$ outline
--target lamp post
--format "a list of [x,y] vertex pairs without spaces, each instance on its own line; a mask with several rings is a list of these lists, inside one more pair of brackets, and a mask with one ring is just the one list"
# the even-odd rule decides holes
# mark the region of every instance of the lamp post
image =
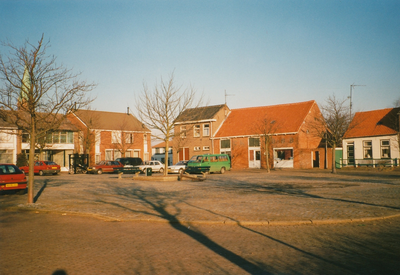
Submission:
[[359,85],[351,84],[350,87],[350,97],[349,95],[350,103],[350,120],[352,116],[352,91],[355,86],[367,86],[365,85]]

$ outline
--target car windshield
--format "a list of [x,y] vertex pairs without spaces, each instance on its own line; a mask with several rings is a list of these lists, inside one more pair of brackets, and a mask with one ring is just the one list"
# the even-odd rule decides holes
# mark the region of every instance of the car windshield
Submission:
[[174,165],[185,165],[186,163],[186,161],[179,161],[179,162]]
[[58,165],[54,162],[50,161],[46,161],[44,162],[48,165]]
[[199,163],[202,161],[203,157],[201,156],[193,156],[190,160],[190,162],[194,162]]

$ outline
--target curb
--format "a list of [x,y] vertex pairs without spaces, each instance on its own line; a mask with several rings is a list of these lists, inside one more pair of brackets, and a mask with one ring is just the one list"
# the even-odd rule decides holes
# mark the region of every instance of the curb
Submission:
[[400,217],[400,213],[386,216],[348,219],[338,219],[316,220],[304,220],[282,221],[231,221],[233,220],[225,221],[202,221],[198,220],[188,221],[184,220],[178,221],[161,220],[147,219],[120,219],[113,217],[90,213],[85,213],[65,211],[39,209],[20,207],[9,207],[4,209],[4,211],[22,211],[40,213],[47,213],[65,215],[88,217],[93,217],[104,221],[113,222],[143,222],[166,223],[179,223],[185,225],[192,225],[196,224],[203,225],[227,225],[234,226],[232,225],[241,226],[278,226],[313,225],[322,225],[337,224],[354,223],[378,221]]

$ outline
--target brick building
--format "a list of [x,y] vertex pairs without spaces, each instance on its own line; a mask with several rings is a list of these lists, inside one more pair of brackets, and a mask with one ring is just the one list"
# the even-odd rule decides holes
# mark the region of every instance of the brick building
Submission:
[[79,143],[75,150],[76,152],[89,154],[90,165],[97,163],[101,160],[113,160],[120,157],[139,157],[143,160],[150,160],[151,156],[151,131],[147,128],[138,119],[128,112],[124,113],[110,112],[87,110],[76,110],[67,115],[70,121],[79,128]]
[[214,144],[211,140],[223,122],[229,114],[230,110],[225,104],[219,105],[210,106],[188,109],[182,113],[182,115],[176,119],[174,126],[174,130],[177,134],[173,140],[173,163],[183,160],[189,160],[194,155],[212,153],[215,151]]
[[331,151],[326,149],[316,131],[316,117],[322,115],[316,103],[314,100],[305,102],[268,106],[236,109],[232,109],[226,119],[213,137],[213,146],[215,153],[226,153],[231,156],[232,164],[232,168],[259,168],[266,167],[265,138],[269,137],[269,160],[270,168],[320,168],[331,167],[330,159]]

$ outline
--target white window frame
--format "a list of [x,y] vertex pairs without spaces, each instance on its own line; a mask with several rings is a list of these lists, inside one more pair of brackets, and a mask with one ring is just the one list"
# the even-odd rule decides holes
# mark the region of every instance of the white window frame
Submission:
[[210,150],[210,146],[203,146],[203,151],[209,151]]
[[201,146],[200,148],[200,146],[195,146],[194,149],[194,151],[200,151]]
[[112,160],[113,158],[113,149],[105,149],[105,160]]
[[[366,159],[373,159],[373,155],[372,140],[364,140],[363,143],[363,158]],[[370,151],[371,155],[366,156],[367,151],[366,150]]]
[[115,144],[121,144],[121,132],[119,131],[112,131],[112,143]]
[[125,143],[128,144],[133,144],[134,142],[134,134],[131,132],[125,132]]
[[203,124],[203,136],[210,136],[210,124],[206,123],[208,124]]
[[186,138],[186,132],[187,134],[186,130],[187,131],[186,125],[182,125],[181,127],[180,125],[180,137],[182,138]]
[[193,136],[195,137],[199,137],[201,136],[200,129],[201,129],[200,124],[196,124],[195,126],[194,124],[193,132]]
[[[388,139],[383,139],[385,140],[380,140],[380,146],[381,158],[384,159],[390,158],[391,156],[390,140]],[[383,151],[385,149],[389,150],[388,151],[388,155],[386,156],[384,156]],[[382,144],[385,142],[389,143],[387,145],[385,144],[386,145]]]

